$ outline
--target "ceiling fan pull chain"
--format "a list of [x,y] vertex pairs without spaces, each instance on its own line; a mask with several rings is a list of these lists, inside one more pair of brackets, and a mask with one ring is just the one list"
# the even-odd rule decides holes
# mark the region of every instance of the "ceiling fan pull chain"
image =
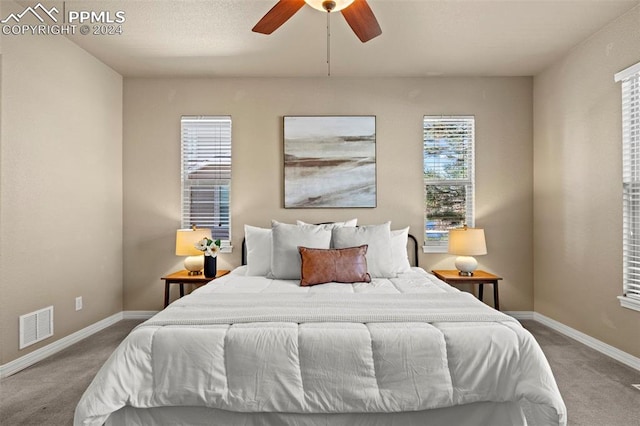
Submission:
[[331,76],[330,51],[330,10],[327,10],[327,58],[328,76]]

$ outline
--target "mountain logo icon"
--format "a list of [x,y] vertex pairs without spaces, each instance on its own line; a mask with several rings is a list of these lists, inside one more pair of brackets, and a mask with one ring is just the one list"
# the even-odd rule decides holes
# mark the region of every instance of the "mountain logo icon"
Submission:
[[22,18],[29,13],[37,18],[41,23],[45,22],[44,17],[48,16],[53,22],[58,23],[57,18],[53,15],[59,13],[58,9],[55,7],[48,9],[40,3],[33,7],[29,6],[25,8],[25,10],[18,14],[12,13],[6,18],[0,22],[0,23],[5,24],[10,22],[8,21],[13,21],[18,24]]

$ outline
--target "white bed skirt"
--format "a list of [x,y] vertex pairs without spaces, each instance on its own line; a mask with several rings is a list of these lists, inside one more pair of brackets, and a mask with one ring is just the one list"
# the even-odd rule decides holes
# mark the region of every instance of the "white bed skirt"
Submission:
[[283,426],[287,425],[298,426],[388,426],[392,425],[401,426],[478,426],[482,425],[501,426],[532,426],[526,419],[520,404],[513,402],[484,402],[459,406],[413,412],[357,414],[353,413],[335,414],[257,413],[249,413],[233,412],[203,407],[163,407],[147,409],[138,409],[128,406],[113,413],[106,422],[106,426],[141,426],[177,424],[195,426],[223,426],[232,425],[255,426]]

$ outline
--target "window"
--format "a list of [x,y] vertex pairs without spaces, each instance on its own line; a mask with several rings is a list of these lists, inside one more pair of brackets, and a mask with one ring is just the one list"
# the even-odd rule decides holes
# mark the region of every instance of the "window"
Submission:
[[615,74],[615,81],[622,81],[622,122],[623,182],[623,294],[620,298],[622,306],[633,309],[640,310],[640,63]]
[[474,227],[474,136],[475,118],[468,116],[459,116],[445,117],[425,116],[423,123],[423,156],[425,199],[425,237],[424,252],[446,252],[448,244],[448,230],[466,225]]
[[193,225],[202,228],[211,228],[213,239],[221,239],[223,251],[230,246],[230,196],[231,174],[231,117],[225,116],[183,116],[181,120],[182,150],[182,228],[189,228]]

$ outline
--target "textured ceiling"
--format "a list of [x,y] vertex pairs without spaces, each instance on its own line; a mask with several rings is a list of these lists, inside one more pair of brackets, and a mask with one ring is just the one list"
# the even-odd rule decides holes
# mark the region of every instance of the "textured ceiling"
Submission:
[[[639,4],[638,0],[548,0],[544,1],[514,0],[489,1],[481,0],[368,0],[383,30],[383,34],[364,45],[357,39],[339,13],[331,14],[331,72],[333,76],[379,77],[384,76],[525,76],[534,75],[610,22]],[[66,0],[66,9],[125,11],[127,20],[122,26],[123,34],[118,36],[74,35],[72,40],[125,76],[268,76],[299,77],[327,76],[326,15],[306,5],[277,31],[268,36],[251,32],[251,28],[275,4],[276,0],[143,0],[114,1]]]

